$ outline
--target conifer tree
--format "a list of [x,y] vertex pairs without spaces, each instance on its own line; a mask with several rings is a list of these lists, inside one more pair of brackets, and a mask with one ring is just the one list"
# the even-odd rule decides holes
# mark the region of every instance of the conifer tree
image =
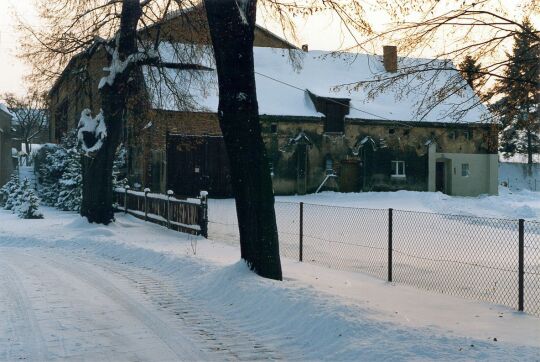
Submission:
[[20,183],[18,173],[14,172],[11,176],[10,180],[0,189],[0,194],[1,192],[4,205],[4,209],[9,210],[13,208],[15,202],[15,196],[20,188]]
[[44,217],[40,211],[39,213],[39,199],[27,178],[25,178],[20,187],[18,194],[18,201],[17,205],[13,209],[14,213],[15,211],[19,217],[25,219],[40,219]]
[[503,97],[493,105],[492,110],[498,115],[503,127],[500,139],[500,149],[506,157],[519,153],[527,155],[528,165],[532,164],[532,157],[534,153],[538,153],[540,149],[538,109],[538,93],[540,89],[540,64],[539,49],[540,43],[534,35],[535,31],[530,22],[526,20],[523,25],[523,29],[515,37],[512,52],[509,56],[510,62],[504,72],[504,77],[498,83],[495,89]]
[[54,206],[59,209],[65,211],[80,211],[80,209],[82,198],[82,169],[80,160],[81,156],[77,149],[74,147],[66,150],[66,157],[62,174],[58,184],[58,196]]
[[126,166],[127,151],[126,150],[125,145],[121,144],[117,149],[113,163],[113,189],[119,187],[123,187],[127,185],[128,181],[123,172],[123,170]]
[[482,77],[480,72],[481,68],[481,64],[474,58],[468,55],[467,55],[463,61],[459,65],[459,69],[463,77],[467,82],[472,89],[475,90],[477,86],[477,81]]

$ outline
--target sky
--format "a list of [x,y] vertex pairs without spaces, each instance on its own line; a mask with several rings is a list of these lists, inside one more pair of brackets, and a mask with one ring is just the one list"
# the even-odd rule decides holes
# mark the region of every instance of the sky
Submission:
[[3,9],[0,13],[0,24],[3,24],[0,28],[0,94],[7,92],[13,92],[19,95],[25,94],[25,88],[23,82],[24,74],[28,73],[29,69],[16,55],[18,51],[17,45],[19,38],[15,28],[16,23],[15,14],[24,14],[24,19],[29,20],[37,20],[37,15],[34,9],[32,0],[0,0],[1,4],[7,6],[7,11]]
[[[16,16],[22,17],[25,22],[40,25],[34,6],[34,0],[0,0],[0,4],[6,5],[7,10],[0,11],[0,56],[0,94],[7,92],[13,92],[19,95],[25,94],[24,75],[29,72],[28,66],[21,60],[17,58],[19,37],[15,30]],[[351,39],[345,39],[336,16],[322,15],[315,15],[306,20],[302,20],[297,22],[298,45],[309,44],[309,49],[336,50],[351,44]],[[369,20],[377,30],[383,29],[390,19],[379,13],[369,13]],[[500,2],[511,11],[517,7],[521,0],[492,0],[496,2]],[[271,23],[261,21],[261,25],[268,27],[271,31],[279,32],[279,27]],[[380,49],[370,48],[370,52],[380,53],[382,49],[382,43]],[[536,21],[537,26],[540,23]]]

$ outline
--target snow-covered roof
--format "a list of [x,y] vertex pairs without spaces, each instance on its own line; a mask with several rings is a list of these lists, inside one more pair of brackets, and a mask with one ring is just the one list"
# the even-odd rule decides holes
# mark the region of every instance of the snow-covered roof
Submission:
[[9,110],[5,104],[1,103],[0,104],[0,111],[2,111],[8,115],[12,117],[13,116],[11,112]]
[[[419,107],[425,106],[426,97],[444,85],[451,77],[455,78],[457,73],[451,62],[409,58],[398,58],[398,69],[409,69],[415,65],[440,68],[447,68],[447,70],[431,70],[408,75],[382,93],[370,94],[365,88],[355,89],[343,85],[362,81],[365,85],[374,80],[394,75],[385,71],[380,56],[351,53],[342,53],[336,54],[324,51],[302,51],[259,47],[255,47],[254,52],[258,102],[260,115],[312,116],[321,118],[307,92],[309,91],[320,97],[350,98],[351,108],[347,118],[362,119],[408,121],[456,122],[453,116],[461,109],[468,109],[457,122],[480,122],[488,115],[487,108],[480,104],[473,91],[467,86],[461,91],[442,99],[431,111],[428,116],[421,119],[418,114]],[[173,81],[155,81],[160,78],[156,68],[145,66],[144,71],[153,107],[157,109],[180,111],[200,111],[217,112],[219,97],[216,71],[166,69],[166,78]],[[180,90],[191,102],[186,102],[181,105],[176,102],[172,89]],[[175,58],[167,46],[159,50],[162,58],[169,61]],[[203,60],[202,65],[213,68],[213,65]]]

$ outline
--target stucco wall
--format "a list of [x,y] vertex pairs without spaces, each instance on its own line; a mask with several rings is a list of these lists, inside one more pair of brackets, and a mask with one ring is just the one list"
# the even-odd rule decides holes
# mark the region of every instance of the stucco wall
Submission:
[[[466,153],[436,152],[437,147],[435,143],[429,146],[429,155],[428,159],[429,165],[428,191],[436,191],[436,162],[446,161],[447,165],[447,176],[446,180],[449,194],[459,196],[477,196],[481,194],[490,194],[494,195],[498,194],[498,154],[468,154]],[[462,164],[469,164],[469,176],[462,176]]]

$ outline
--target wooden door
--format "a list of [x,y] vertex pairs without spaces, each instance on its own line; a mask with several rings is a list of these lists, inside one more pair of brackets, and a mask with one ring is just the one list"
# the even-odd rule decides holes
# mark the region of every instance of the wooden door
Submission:
[[341,169],[339,177],[339,188],[341,192],[356,192],[360,191],[360,165],[357,160],[351,159],[353,160],[341,160]]
[[435,174],[436,180],[436,191],[438,191],[444,193],[446,192],[445,182],[446,178],[446,166],[445,162],[436,162],[436,176]]
[[232,196],[232,191],[230,183],[230,172],[229,163],[223,139],[222,137],[210,136],[202,136],[170,135],[167,140],[167,187],[179,195],[195,197],[199,195],[201,190],[208,191],[211,197],[228,197]]

